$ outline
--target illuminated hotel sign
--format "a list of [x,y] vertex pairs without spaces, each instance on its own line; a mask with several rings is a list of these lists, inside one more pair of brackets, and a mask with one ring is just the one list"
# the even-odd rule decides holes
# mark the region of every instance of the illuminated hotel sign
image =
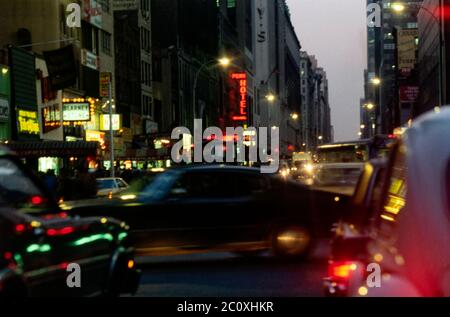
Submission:
[[231,75],[231,79],[234,80],[238,81],[239,85],[239,115],[236,115],[232,117],[233,122],[234,121],[239,121],[246,122],[248,118],[247,113],[247,74],[245,73],[234,73]]
[[36,111],[32,111],[20,110],[18,112],[18,124],[19,132],[21,133],[30,134],[34,134],[39,135],[40,131],[38,120],[38,116]]
[[64,103],[63,106],[63,120],[66,122],[73,122],[90,121],[90,113],[91,115],[90,107],[90,103],[86,103],[82,102],[84,103]]

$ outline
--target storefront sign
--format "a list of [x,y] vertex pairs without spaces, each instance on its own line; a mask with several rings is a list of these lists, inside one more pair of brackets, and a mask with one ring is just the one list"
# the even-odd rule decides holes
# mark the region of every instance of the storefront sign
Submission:
[[105,132],[87,130],[86,133],[86,141],[89,142],[97,142],[99,143],[101,148],[104,149],[105,149]]
[[398,68],[401,75],[408,76],[414,68],[417,62],[416,53],[418,49],[418,29],[406,29],[398,31],[398,38],[397,42],[398,52]]
[[[101,115],[100,118],[100,130],[103,131],[109,131],[110,129],[110,116],[108,115]],[[122,118],[120,114],[113,114],[112,117],[112,123],[113,131],[117,131],[121,129],[122,123]]]
[[7,99],[1,98],[0,99],[0,120],[7,121],[9,117],[9,102]]
[[81,59],[81,63],[85,66],[90,68],[94,70],[99,70],[99,60],[98,56],[91,52],[85,49],[82,50]]
[[64,103],[63,106],[63,120],[66,122],[71,122],[90,121],[90,104],[88,103]]
[[42,116],[44,134],[54,130],[58,129],[61,125],[61,114],[59,105],[58,101],[43,107],[41,111],[42,111]]
[[19,131],[20,133],[29,134],[34,134],[39,135],[40,131],[39,126],[37,115],[37,112],[35,111],[18,110],[18,125]]
[[419,87],[415,86],[401,86],[400,89],[400,103],[415,103],[418,101],[419,93]]
[[111,73],[107,72],[102,72],[100,75],[100,97],[104,97],[105,98],[109,97],[109,84],[112,79],[112,77]]
[[233,121],[247,121],[248,117],[247,116],[247,74],[245,73],[234,73],[231,75],[231,79],[234,80],[238,81],[239,85],[239,115],[233,116]]

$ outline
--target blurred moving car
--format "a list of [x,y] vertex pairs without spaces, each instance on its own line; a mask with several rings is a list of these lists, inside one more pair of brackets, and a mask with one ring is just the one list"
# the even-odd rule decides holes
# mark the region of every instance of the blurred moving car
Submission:
[[417,119],[405,133],[394,149],[389,161],[382,193],[382,199],[376,219],[370,231],[371,240],[367,244],[367,257],[371,263],[378,265],[381,271],[380,287],[370,287],[367,279],[369,273],[366,269],[366,263],[362,263],[351,276],[349,294],[353,296],[384,296],[402,297],[423,296],[427,297],[450,296],[450,206],[450,138],[446,137],[450,134],[450,108],[441,108],[440,113],[428,113]]
[[102,205],[72,209],[70,213],[82,216],[90,216],[94,215],[109,216],[124,220],[130,225],[139,255],[166,255],[210,251],[228,251],[251,254],[269,249],[276,255],[284,257],[298,257],[306,255],[310,249],[314,239],[313,216],[309,206],[310,191],[300,184],[275,176],[260,173],[260,169],[234,166],[214,165],[203,165],[174,169],[159,175],[150,183],[142,187],[135,193],[127,192],[106,206]]
[[[139,284],[139,274],[134,265],[134,251],[130,243],[127,224],[108,218],[75,218],[60,210],[49,194],[36,177],[23,168],[18,159],[5,149],[0,147],[0,296],[55,296],[118,295],[122,293],[135,293]],[[68,274],[67,267],[72,263],[79,264],[81,271],[81,288],[70,288],[67,283]]]
[[311,154],[304,152],[296,152],[298,153],[293,153],[291,173],[292,177],[296,180],[304,184],[312,185],[315,169],[314,163]]
[[335,163],[333,164],[321,164],[316,166],[316,171],[312,187],[319,190],[352,196],[354,192],[360,176],[364,167],[364,163]]
[[96,180],[97,184],[97,188],[98,190],[97,195],[98,197],[102,197],[111,195],[119,193],[122,191],[126,190],[129,186],[122,178],[99,178]]
[[331,248],[330,257],[328,265],[328,274],[324,281],[324,288],[326,296],[346,296],[349,288],[349,278],[352,268],[359,263],[368,263],[366,248],[367,244],[370,239],[368,228],[375,218],[378,205],[381,199],[381,195],[386,166],[386,160],[382,159],[374,159],[365,165],[364,170],[359,180],[348,210],[342,214],[342,218],[335,225],[333,229],[334,234],[331,240]]

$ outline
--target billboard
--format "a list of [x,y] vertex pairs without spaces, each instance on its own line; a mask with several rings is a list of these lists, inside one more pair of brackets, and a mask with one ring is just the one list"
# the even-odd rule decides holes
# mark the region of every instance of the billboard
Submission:
[[418,29],[404,29],[398,31],[397,37],[398,59],[398,69],[401,75],[408,76],[414,68],[417,62],[416,54],[418,47]]
[[66,122],[73,122],[90,121],[90,105],[87,101],[82,103],[64,103],[63,106],[63,120]]
[[102,11],[101,7],[100,0],[83,0],[83,19],[87,22],[99,28],[102,28]]

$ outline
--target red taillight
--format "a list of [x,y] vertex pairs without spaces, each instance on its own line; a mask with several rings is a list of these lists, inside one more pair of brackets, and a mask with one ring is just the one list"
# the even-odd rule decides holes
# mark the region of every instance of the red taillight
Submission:
[[48,229],[47,231],[47,235],[50,236],[62,236],[70,234],[74,232],[74,228],[72,227],[64,227],[66,228],[58,229]]
[[44,203],[45,199],[43,197],[39,196],[34,196],[32,197],[31,198],[31,203],[34,205],[40,205]]
[[21,233],[25,231],[26,227],[24,224],[18,224],[15,226],[15,230],[17,233]]
[[344,262],[330,262],[328,268],[328,273],[330,278],[339,279],[347,279],[358,270],[358,262],[346,261]]

